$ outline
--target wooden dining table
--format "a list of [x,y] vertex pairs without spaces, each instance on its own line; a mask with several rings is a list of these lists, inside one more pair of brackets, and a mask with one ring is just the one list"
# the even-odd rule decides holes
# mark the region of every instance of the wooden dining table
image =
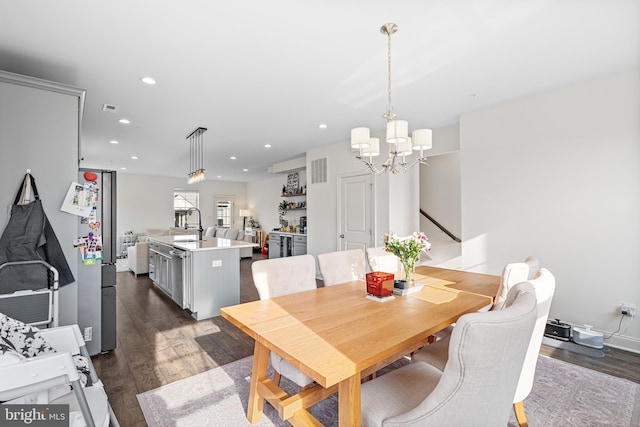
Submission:
[[[277,410],[280,417],[295,426],[322,425],[306,408],[338,392],[339,426],[361,426],[360,388],[362,379],[393,362],[427,344],[433,334],[456,322],[461,315],[475,311],[490,304],[497,291],[500,279],[496,276],[431,267],[417,267],[414,275],[416,283],[424,285],[419,291],[382,302],[372,300],[366,297],[366,285],[363,280],[222,308],[221,315],[254,339],[255,343],[247,416],[250,423],[257,423],[261,418],[265,399]],[[270,350],[316,381],[314,385],[294,395],[288,395],[267,376]]]

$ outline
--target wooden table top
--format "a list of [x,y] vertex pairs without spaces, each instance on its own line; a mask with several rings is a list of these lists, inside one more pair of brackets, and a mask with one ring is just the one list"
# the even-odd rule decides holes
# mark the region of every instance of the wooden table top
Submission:
[[418,266],[415,271],[416,281],[427,285],[452,290],[457,290],[474,293],[487,296],[494,298],[498,290],[500,282],[500,277],[493,275],[468,272],[460,270],[447,269],[427,266]]
[[417,281],[426,285],[421,291],[384,302],[373,301],[366,298],[366,287],[364,280],[223,308],[220,314],[270,350],[274,351],[325,388],[334,385],[418,344],[427,342],[430,335],[455,322],[463,314],[475,311],[489,304],[497,289],[498,277],[429,267],[419,267]]

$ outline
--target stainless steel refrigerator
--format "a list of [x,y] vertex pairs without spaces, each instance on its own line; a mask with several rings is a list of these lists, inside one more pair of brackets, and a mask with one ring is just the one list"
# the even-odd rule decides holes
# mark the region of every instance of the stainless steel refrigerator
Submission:
[[[80,169],[77,183],[86,187],[89,192],[95,192],[91,204],[96,206],[90,217],[78,218],[78,236],[90,250],[79,250],[78,269],[78,322],[85,339],[89,353],[93,355],[114,349],[116,345],[116,191],[116,171]],[[101,249],[98,256],[96,249]]]

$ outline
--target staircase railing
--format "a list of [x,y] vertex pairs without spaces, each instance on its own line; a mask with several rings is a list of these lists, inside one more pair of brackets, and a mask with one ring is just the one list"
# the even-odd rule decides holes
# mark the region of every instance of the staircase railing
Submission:
[[461,243],[461,239],[457,237],[432,217],[424,211],[425,210],[420,209],[420,213],[427,219],[430,221],[453,240],[459,243]]

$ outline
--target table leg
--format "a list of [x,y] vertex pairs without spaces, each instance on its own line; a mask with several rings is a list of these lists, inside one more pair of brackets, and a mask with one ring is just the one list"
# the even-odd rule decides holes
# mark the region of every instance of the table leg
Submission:
[[247,418],[251,424],[257,423],[261,419],[263,410],[264,398],[258,394],[258,384],[267,377],[268,362],[269,356],[269,350],[257,341],[256,340],[254,348],[254,354],[248,403]]
[[340,382],[338,389],[339,411],[339,426],[342,427],[348,426],[353,427],[361,427],[361,384],[360,375],[359,373]]

